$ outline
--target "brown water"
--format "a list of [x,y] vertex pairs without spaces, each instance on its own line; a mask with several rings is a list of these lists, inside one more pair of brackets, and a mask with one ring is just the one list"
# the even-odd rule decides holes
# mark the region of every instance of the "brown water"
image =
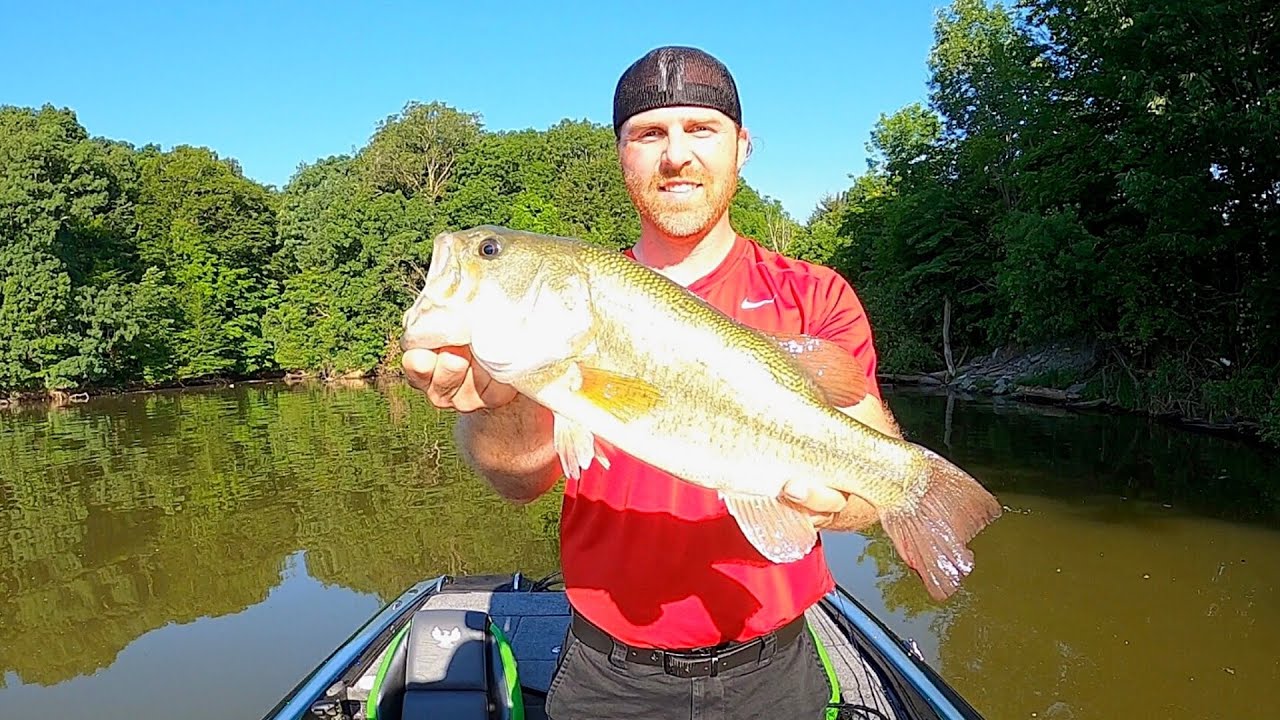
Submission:
[[[409,389],[272,385],[103,399],[62,409],[0,412],[0,717],[193,718],[258,717],[381,604],[418,579],[444,572],[549,572],[556,567],[557,496],[517,510],[498,500],[465,471],[452,449],[449,414],[438,414]],[[899,632],[914,639],[933,665],[990,718],[1274,718],[1280,673],[1280,462],[1239,443],[1150,425],[1134,418],[1077,415],[895,392],[889,400],[910,437],[947,453],[982,479],[1012,511],[977,539],[978,569],[952,603],[935,607],[880,537],[827,535],[836,578]]]

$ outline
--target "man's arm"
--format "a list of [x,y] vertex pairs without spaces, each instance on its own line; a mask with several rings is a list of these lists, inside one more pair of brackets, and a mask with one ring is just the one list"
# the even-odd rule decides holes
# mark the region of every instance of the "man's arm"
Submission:
[[468,348],[442,348],[434,351],[416,348],[404,352],[402,364],[408,384],[424,392],[435,407],[455,409],[461,413],[455,427],[455,440],[462,456],[502,497],[520,504],[530,502],[545,493],[559,478],[559,460],[553,444],[550,412],[506,386],[495,382],[480,366],[472,364]]
[[455,427],[455,440],[464,460],[489,482],[500,495],[513,502],[521,504],[532,502],[551,488],[561,476],[559,459],[552,441],[550,412],[522,395],[517,395],[511,402],[498,408],[477,410],[460,416]]
[[869,394],[854,406],[847,408],[840,408],[843,412],[864,424],[884,434],[895,438],[902,439],[900,427],[889,409],[875,396]]

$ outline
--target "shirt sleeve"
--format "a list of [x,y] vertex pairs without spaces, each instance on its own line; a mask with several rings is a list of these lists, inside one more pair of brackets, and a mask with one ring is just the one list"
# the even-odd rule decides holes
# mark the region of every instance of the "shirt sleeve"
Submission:
[[862,304],[851,285],[840,274],[829,270],[829,276],[818,285],[815,299],[825,310],[815,316],[815,322],[810,334],[833,342],[849,351],[866,372],[868,392],[878,399],[883,399],[876,375],[878,361],[869,320]]

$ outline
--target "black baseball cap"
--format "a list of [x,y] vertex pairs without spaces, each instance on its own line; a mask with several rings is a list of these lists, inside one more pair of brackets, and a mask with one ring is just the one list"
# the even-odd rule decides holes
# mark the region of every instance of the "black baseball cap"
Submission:
[[724,113],[741,127],[741,107],[735,81],[725,65],[704,50],[683,46],[665,46],[651,50],[627,68],[619,79],[615,91],[613,107],[613,123],[616,137],[627,119],[634,115],[654,108],[685,105],[711,108]]

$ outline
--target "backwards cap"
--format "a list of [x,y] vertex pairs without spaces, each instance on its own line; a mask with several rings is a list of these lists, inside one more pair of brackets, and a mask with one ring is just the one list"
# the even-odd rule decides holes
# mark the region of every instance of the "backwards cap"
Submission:
[[629,66],[619,79],[614,96],[613,119],[615,135],[619,135],[621,126],[631,116],[654,108],[684,105],[707,107],[722,112],[741,126],[741,111],[738,93],[733,77],[720,61],[703,51],[692,47],[666,46],[652,50]]

